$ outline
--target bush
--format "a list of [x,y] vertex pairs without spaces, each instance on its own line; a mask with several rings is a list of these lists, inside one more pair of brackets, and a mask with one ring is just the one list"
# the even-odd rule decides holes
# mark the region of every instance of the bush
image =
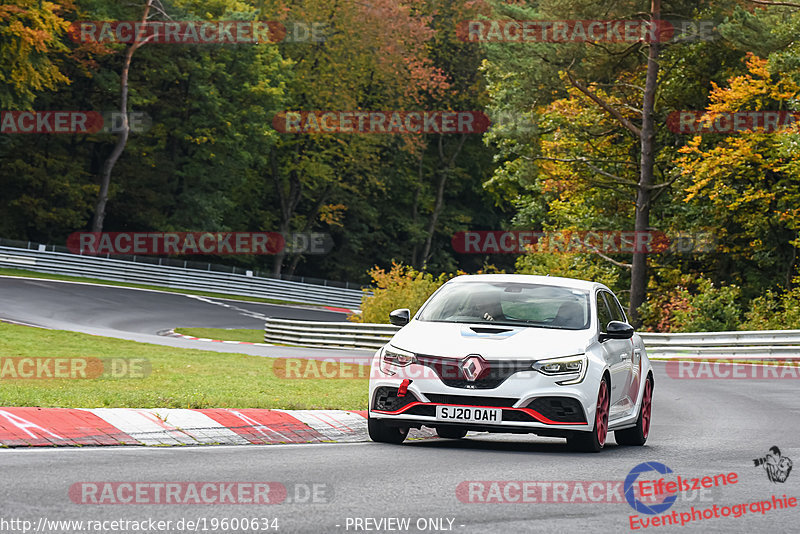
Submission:
[[711,281],[701,277],[694,282],[694,292],[682,286],[677,286],[671,291],[661,296],[652,297],[642,307],[641,314],[648,330],[662,332],[708,332],[737,330],[740,323],[741,311],[737,301],[741,293],[740,287],[734,285],[715,287]]
[[432,293],[453,276],[442,274],[435,278],[430,274],[417,271],[411,267],[393,262],[392,268],[388,272],[375,266],[369,273],[374,283],[373,296],[363,299],[361,314],[348,317],[350,321],[368,323],[389,323],[389,312],[399,308],[410,308],[412,317]]
[[[740,330],[769,330],[800,329],[800,287],[796,287],[779,295],[769,290],[764,296],[758,297],[751,301],[749,310],[746,314],[746,321],[741,325]],[[800,280],[795,280],[796,284]]]
[[516,261],[516,273],[547,276],[546,275],[587,280],[603,283],[610,288],[615,289],[619,280],[619,269],[603,260],[591,254],[557,254],[541,252],[535,252],[522,255]]

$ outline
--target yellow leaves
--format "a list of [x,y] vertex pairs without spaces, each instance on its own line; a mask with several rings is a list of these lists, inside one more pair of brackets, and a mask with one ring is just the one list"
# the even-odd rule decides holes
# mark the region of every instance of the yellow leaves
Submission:
[[342,221],[348,208],[342,204],[329,204],[323,206],[320,208],[319,219],[320,221],[329,225],[343,227]]
[[25,10],[18,6],[14,5],[0,5],[0,21],[10,18],[12,14],[13,15],[19,14],[25,12]]
[[751,110],[758,111],[768,109],[785,109],[786,101],[795,98],[800,90],[800,86],[789,77],[780,77],[777,81],[773,80],[769,70],[769,61],[749,53],[745,59],[748,70],[748,74],[733,77],[728,80],[728,86],[723,88],[712,82],[712,89],[710,93],[710,104],[707,109],[711,118],[720,113]]
[[7,97],[0,104],[1,108],[16,107],[31,107],[35,92],[45,89],[56,89],[59,85],[69,83],[69,79],[61,73],[54,61],[54,54],[68,51],[60,37],[69,29],[69,23],[56,14],[58,6],[48,2],[41,3],[29,0],[19,0],[16,5],[0,5],[0,41],[4,42],[0,66],[4,75],[0,77],[0,82],[9,88],[0,88],[0,93]]
[[[781,141],[789,129],[776,132],[750,131],[735,132],[721,139],[716,137],[716,145],[703,147],[703,136],[696,136],[678,151],[682,155],[676,162],[682,175],[690,179],[691,183],[685,187],[685,202],[707,198],[721,210],[735,211],[747,206],[767,212],[776,198],[771,182],[785,175],[787,156],[781,150]],[[748,74],[729,78],[726,88],[713,84],[707,111],[702,120],[713,120],[717,114],[754,110],[767,110],[786,109],[789,99],[795,98],[800,88],[788,75],[773,81],[770,74],[768,61],[751,54],[746,59]]]

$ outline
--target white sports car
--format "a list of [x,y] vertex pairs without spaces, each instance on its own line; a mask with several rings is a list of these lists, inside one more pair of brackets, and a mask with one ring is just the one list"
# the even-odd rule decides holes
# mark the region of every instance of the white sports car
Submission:
[[644,445],[649,433],[654,382],[652,368],[640,336],[635,333],[615,295],[603,284],[564,278],[523,275],[472,275],[456,277],[439,288],[426,302],[412,320],[408,309],[396,310],[390,314],[391,323],[404,327],[374,355],[370,374],[368,428],[372,441],[402,443],[411,427],[432,426],[442,438],[460,439],[469,431],[524,433],[564,437],[572,449],[597,452],[604,447],[608,432],[612,430],[619,445]]

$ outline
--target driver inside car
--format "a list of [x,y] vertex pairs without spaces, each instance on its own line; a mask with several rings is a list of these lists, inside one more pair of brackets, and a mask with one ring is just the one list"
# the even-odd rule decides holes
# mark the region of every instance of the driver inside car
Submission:
[[473,296],[470,316],[479,317],[486,321],[505,320],[500,303],[495,296],[488,294],[479,295]]

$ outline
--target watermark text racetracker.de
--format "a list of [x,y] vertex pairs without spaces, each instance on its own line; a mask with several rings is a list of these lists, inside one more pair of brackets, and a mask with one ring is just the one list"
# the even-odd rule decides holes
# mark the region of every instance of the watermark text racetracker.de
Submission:
[[490,119],[481,111],[361,111],[284,111],[276,114],[272,122],[273,128],[280,133],[293,134],[416,134],[426,133],[449,134],[479,134],[487,131],[490,125]]
[[690,253],[713,252],[717,249],[715,233],[709,232],[668,234],[658,231],[604,231],[600,230],[574,231],[548,231],[503,230],[499,231],[464,231],[455,233],[450,241],[455,252],[466,254],[515,254],[538,253],[563,254],[596,253],[612,254],[617,253]]
[[72,484],[68,491],[69,498],[73,503],[83,505],[260,505],[295,504],[325,504],[333,502],[334,497],[332,484],[320,482],[298,482],[286,483],[270,481],[171,481],[85,481]]
[[715,112],[684,110],[671,112],[667,117],[667,126],[670,131],[676,134],[702,135],[707,134],[733,134],[743,132],[773,133],[782,132],[797,132],[800,127],[800,113],[787,111],[772,111],[768,110],[727,112]]
[[74,232],[67,238],[67,247],[72,254],[107,255],[271,255],[283,252],[315,254],[327,254],[333,247],[333,240],[328,234],[312,232],[292,232],[284,234],[276,232]]
[[750,362],[723,361],[718,360],[695,359],[683,361],[670,360],[666,364],[666,372],[669,377],[675,379],[682,379],[713,380],[726,379],[773,380],[800,379],[800,365],[795,361],[773,360],[754,360]]
[[145,378],[151,374],[151,365],[149,360],[144,358],[109,358],[87,357],[58,358],[38,357],[0,357],[0,380],[71,379],[75,380],[92,379],[132,379]]
[[[9,111],[0,111],[0,134],[113,134],[121,132],[124,128],[124,119],[126,114],[116,111],[107,111],[103,112],[93,111],[68,110],[52,111]],[[147,113],[138,111],[127,112],[128,131],[135,133],[143,133],[150,129],[153,121]]]
[[[436,382],[444,380],[459,380],[468,379],[465,371],[460,365],[432,366],[416,364],[395,365],[382,358],[378,366],[371,366],[373,356],[369,354],[350,356],[334,356],[299,358],[279,358],[272,363],[272,373],[279,379],[360,379],[377,378],[408,379],[409,383],[417,383],[429,380]],[[505,370],[514,372],[505,381],[512,382],[516,380],[528,380],[540,372],[533,370],[518,371],[513,362],[495,361],[483,361],[479,377],[486,376],[493,372],[502,374]]]
[[317,43],[325,41],[326,24],[319,22],[238,21],[148,21],[144,23],[137,21],[77,21],[72,24],[68,33],[72,41],[88,43],[139,43],[162,44],[252,44],[285,42],[286,43]]
[[[462,503],[479,503],[490,504],[511,503],[524,504],[531,503],[548,504],[559,503],[590,504],[594,503],[623,504],[627,502],[624,492],[624,482],[620,480],[570,480],[546,481],[504,480],[506,481],[462,481],[456,488],[456,496]],[[684,502],[712,502],[716,497],[710,486],[685,489],[680,497]],[[640,496],[643,502],[654,504],[662,501],[662,495],[651,491]]]
[[459,39],[466,42],[545,43],[579,43],[583,42],[602,43],[675,42],[684,41],[711,40],[717,36],[715,31],[717,24],[714,20],[678,20],[660,19],[653,21],[645,20],[470,20],[457,23],[456,34]]
[[0,517],[0,533],[27,533],[31,532],[46,533],[66,532],[71,534],[80,533],[94,534],[176,532],[264,532],[280,530],[281,521],[276,517],[250,516],[212,517],[200,516],[176,519],[162,520],[151,517],[144,517],[137,519],[53,519],[43,516],[35,520]]

